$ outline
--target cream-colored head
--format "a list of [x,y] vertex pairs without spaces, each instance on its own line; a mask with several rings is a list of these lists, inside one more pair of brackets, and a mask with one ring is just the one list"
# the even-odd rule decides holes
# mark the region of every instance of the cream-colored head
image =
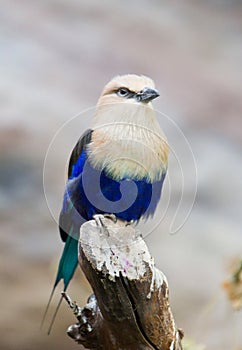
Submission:
[[155,118],[155,115],[151,101],[160,95],[155,88],[153,80],[143,75],[128,74],[126,75],[114,77],[111,81],[106,84],[98,101],[94,119],[93,128],[98,127],[102,124],[109,123],[125,122],[136,123],[147,125]]
[[98,102],[92,126],[93,131],[92,140],[88,147],[91,162],[97,168],[105,168],[114,178],[119,179],[128,176],[138,179],[146,177],[151,182],[160,180],[162,175],[166,170],[167,164],[168,148],[166,138],[160,127],[154,110],[151,101],[160,95],[154,86],[154,82],[149,77],[130,74],[122,76],[118,76],[112,79],[104,88]]
[[148,103],[155,98],[159,96],[158,92],[155,88],[153,80],[143,75],[127,74],[128,75],[118,76],[114,77],[104,88],[102,93],[98,102],[98,106],[109,103],[135,103],[139,102],[144,103]]

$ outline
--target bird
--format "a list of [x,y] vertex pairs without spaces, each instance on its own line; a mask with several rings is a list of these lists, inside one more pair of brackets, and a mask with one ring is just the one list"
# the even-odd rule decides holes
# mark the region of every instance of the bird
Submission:
[[[92,219],[97,215],[109,214],[128,223],[133,222],[138,222],[141,218],[146,219],[153,216],[160,199],[163,185],[167,172],[169,148],[166,137],[159,124],[156,113],[151,102],[160,95],[154,84],[153,80],[147,76],[134,74],[117,75],[106,84],[98,100],[90,128],[84,132],[76,144],[70,156],[68,170],[68,177],[65,188],[62,207],[59,218],[59,230],[61,238],[65,244],[58,268],[57,274],[44,317],[45,318],[51,300],[56,287],[62,279],[65,292],[70,282],[78,265],[78,242],[80,227],[84,222]],[[61,302],[61,298],[51,322],[50,331]]]

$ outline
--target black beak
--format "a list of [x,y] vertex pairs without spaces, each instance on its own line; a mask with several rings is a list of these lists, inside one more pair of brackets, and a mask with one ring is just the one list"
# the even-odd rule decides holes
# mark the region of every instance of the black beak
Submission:
[[157,92],[159,91],[153,88],[145,87],[143,90],[136,94],[136,98],[138,102],[143,102],[147,103],[161,95]]

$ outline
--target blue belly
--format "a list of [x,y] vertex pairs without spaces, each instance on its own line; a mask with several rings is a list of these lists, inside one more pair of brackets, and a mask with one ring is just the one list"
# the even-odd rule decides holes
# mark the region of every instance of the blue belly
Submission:
[[165,176],[159,181],[151,184],[143,180],[133,180],[129,178],[124,178],[120,181],[116,181],[106,174],[105,170],[101,171],[94,169],[82,153],[81,161],[74,166],[71,178],[67,182],[66,194],[64,198],[63,208],[62,212],[65,212],[70,206],[70,201],[74,210],[75,207],[73,218],[76,222],[80,219],[91,220],[94,214],[113,213],[119,218],[129,221],[133,220],[137,221],[142,217],[147,217],[153,215],[161,195],[162,186]]

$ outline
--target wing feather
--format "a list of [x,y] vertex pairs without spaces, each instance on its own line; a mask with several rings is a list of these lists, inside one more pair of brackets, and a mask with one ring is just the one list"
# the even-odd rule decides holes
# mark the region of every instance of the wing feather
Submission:
[[74,217],[73,209],[73,205],[70,200],[68,193],[68,188],[71,182],[75,181],[74,179],[79,176],[82,171],[85,161],[85,152],[86,145],[91,142],[92,134],[93,131],[89,128],[80,138],[77,143],[72,152],[70,157],[68,169],[68,179],[65,190],[62,209],[60,213],[59,220],[59,229],[61,237],[64,242],[66,241],[71,229],[72,229]]

